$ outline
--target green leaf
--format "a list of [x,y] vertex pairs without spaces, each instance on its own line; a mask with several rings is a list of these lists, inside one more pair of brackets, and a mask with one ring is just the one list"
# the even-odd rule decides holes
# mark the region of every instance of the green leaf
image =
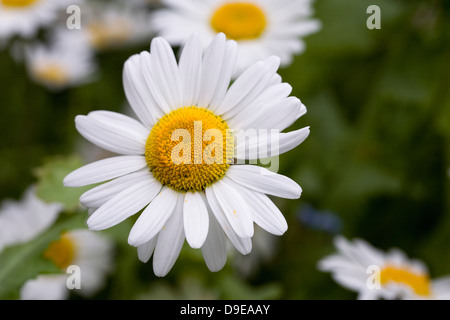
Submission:
[[56,240],[60,237],[61,233],[67,230],[84,227],[86,217],[83,213],[69,216],[61,216],[51,228],[36,238],[26,243],[8,247],[0,253],[0,300],[5,299],[15,299],[19,297],[21,287],[27,280],[35,278],[38,274],[61,272],[50,260],[44,258],[43,254],[51,242]]
[[65,176],[79,167],[83,166],[83,162],[79,157],[75,156],[66,157],[58,156],[47,160],[45,164],[35,170],[35,174],[38,179],[36,186],[36,191],[38,196],[45,201],[50,202],[58,202],[63,204],[67,210],[72,211],[77,209],[80,207],[79,202],[79,198],[81,194],[88,190],[91,186],[76,188],[65,187],[62,182]]

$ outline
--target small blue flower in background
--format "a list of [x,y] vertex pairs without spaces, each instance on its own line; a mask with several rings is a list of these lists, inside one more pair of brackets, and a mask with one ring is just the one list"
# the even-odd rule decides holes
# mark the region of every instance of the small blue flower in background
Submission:
[[330,211],[325,210],[321,211],[316,209],[312,206],[308,204],[304,204],[297,212],[297,219],[303,224],[307,227],[311,229],[323,231],[327,233],[334,234],[340,233],[342,229],[342,221],[340,217],[336,214]]

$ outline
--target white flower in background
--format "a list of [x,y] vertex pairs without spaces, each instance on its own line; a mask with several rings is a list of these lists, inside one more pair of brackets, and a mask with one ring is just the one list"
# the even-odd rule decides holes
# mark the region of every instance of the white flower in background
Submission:
[[335,238],[335,245],[338,252],[322,259],[318,264],[319,270],[332,273],[333,279],[342,286],[358,293],[358,299],[368,300],[373,299],[403,299],[407,300],[420,299],[427,299],[446,300],[450,299],[450,277],[432,280],[426,267],[423,262],[413,259],[409,259],[400,249],[395,249],[385,252],[375,248],[366,242],[360,239],[349,241],[340,236]]
[[101,3],[90,2],[86,2],[82,7],[83,16],[82,29],[90,44],[94,49],[100,51],[114,48],[118,48],[143,42],[150,38],[153,33],[153,29],[151,23],[150,15],[147,11],[128,3],[127,5],[111,4],[106,5]]
[[278,248],[277,238],[261,229],[262,228],[255,227],[255,230],[253,238],[252,251],[250,254],[244,256],[240,255],[236,255],[233,260],[234,265],[241,275],[248,277],[259,271],[260,267],[265,263],[269,262],[273,257],[276,252],[277,246]]
[[[91,295],[104,284],[105,278],[112,265],[112,241],[99,234],[85,229],[67,230],[57,241],[50,244],[43,254],[44,257],[54,262],[55,265],[61,269],[61,274],[53,274],[39,275],[36,279],[27,281],[21,290],[21,299],[65,299],[69,294],[69,290],[66,284],[67,279],[66,268],[71,265],[77,265],[81,271],[80,284],[81,288],[77,292],[83,295]],[[36,196],[34,187],[29,187],[20,201],[4,200],[0,209],[0,252],[7,247],[31,241],[49,229],[55,222],[63,208],[62,204],[54,203],[46,203]]]
[[62,29],[55,32],[52,37],[49,46],[43,43],[31,45],[26,48],[25,55],[25,62],[30,77],[36,82],[46,87],[51,90],[59,90],[84,84],[93,80],[97,69],[92,50],[78,31]]
[[301,38],[317,31],[322,27],[318,20],[311,19],[313,12],[311,0],[250,0],[246,1],[226,0],[162,0],[161,2],[167,7],[156,12],[153,17],[154,26],[159,35],[165,38],[173,45],[181,45],[187,37],[194,33],[198,33],[205,48],[216,33],[223,32],[230,39],[239,41],[239,53],[237,63],[236,76],[255,61],[261,60],[273,55],[279,56],[281,60],[281,66],[289,65],[292,61],[294,55],[299,54],[305,50],[305,45]]
[[24,243],[32,239],[45,230],[56,220],[59,214],[62,209],[62,205],[57,203],[46,203],[36,196],[34,187],[29,187],[24,194],[20,201],[10,200],[4,200],[0,207],[0,252],[7,246]]
[[74,273],[65,273],[68,267],[73,265],[79,267],[79,288],[72,289],[79,294],[86,297],[92,296],[104,285],[107,275],[112,269],[112,254],[113,246],[110,240],[101,235],[86,229],[74,229],[66,232],[56,241],[52,242],[48,248],[44,253],[44,257],[54,262],[57,267],[61,269],[62,274],[51,274],[39,275],[36,279],[28,280],[21,289],[20,295],[22,300],[63,300],[69,297],[70,291],[67,285],[68,279]]
[[24,284],[20,290],[20,300],[64,300],[68,299],[70,293],[67,287],[66,280],[67,282],[67,275],[61,274],[48,274],[44,275],[40,275],[34,279],[28,281]]
[[[229,87],[238,48],[235,41],[226,41],[225,34],[218,34],[203,55],[200,40],[197,36],[190,37],[185,44],[178,63],[168,42],[162,38],[153,39],[150,53],[145,51],[128,59],[124,67],[123,79],[126,96],[139,121],[124,115],[107,111],[94,111],[85,116],[77,116],[75,120],[77,130],[88,140],[105,149],[121,155],[94,162],[76,170],[64,178],[64,186],[76,187],[106,182],[84,193],[79,200],[93,212],[87,222],[91,230],[108,229],[143,209],[129,235],[128,244],[138,247],[139,259],[147,262],[153,253],[153,268],[156,275],[163,276],[169,272],[178,257],[185,239],[192,248],[201,248],[206,264],[211,271],[219,271],[226,262],[226,235],[241,254],[247,254],[251,251],[254,222],[270,233],[281,236],[287,229],[286,219],[266,194],[291,199],[299,198],[302,190],[293,180],[260,167],[251,165],[235,165],[234,158],[236,151],[248,151],[268,144],[267,140],[254,141],[246,147],[239,144],[235,147],[229,129],[277,129],[276,137],[280,147],[272,156],[288,151],[300,144],[309,135],[309,127],[286,133],[280,133],[306,112],[305,106],[296,97],[288,97],[292,89],[290,85],[281,82],[281,78],[276,72],[279,66],[279,58],[273,57],[253,64]],[[174,152],[180,144],[192,151]],[[178,162],[174,160],[181,154],[185,160]],[[182,139],[176,135],[180,132],[188,135]],[[209,153],[214,161],[201,156]],[[215,132],[214,138],[206,135]]]
[[[62,8],[64,11],[70,1],[64,0],[0,0],[0,40],[8,39],[16,35],[27,38],[34,36],[41,26],[47,26],[53,22],[58,18],[58,13]],[[77,3],[77,0],[75,0],[71,3]]]

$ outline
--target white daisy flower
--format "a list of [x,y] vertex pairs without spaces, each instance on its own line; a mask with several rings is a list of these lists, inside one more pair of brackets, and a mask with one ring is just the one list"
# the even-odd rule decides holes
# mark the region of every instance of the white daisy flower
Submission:
[[445,300],[450,299],[450,277],[432,280],[424,263],[418,260],[410,259],[399,249],[395,249],[385,252],[375,248],[363,240],[359,239],[349,241],[340,236],[335,238],[335,243],[338,253],[326,257],[317,263],[319,270],[331,272],[334,280],[344,287],[358,293],[358,299],[370,300],[375,299],[403,299],[407,300],[420,299],[428,299]]
[[[61,269],[62,274],[53,274],[39,275],[36,279],[27,281],[21,289],[21,299],[64,299],[68,297],[69,291],[66,282],[70,274],[65,274],[67,266],[74,265],[79,267],[81,272],[79,293],[86,296],[91,295],[103,285],[107,274],[111,270],[113,242],[98,233],[83,229],[77,229],[65,232],[60,239],[51,243],[43,255]],[[6,247],[31,241],[51,227],[58,217],[63,207],[60,203],[46,203],[36,196],[34,187],[29,187],[20,201],[4,200],[0,209],[0,252]]]
[[10,200],[4,200],[0,208],[0,252],[7,246],[24,243],[29,241],[48,228],[57,218],[62,209],[62,205],[57,203],[46,203],[36,196],[34,187],[29,187],[24,194],[20,201]]
[[104,285],[107,275],[112,269],[112,254],[113,246],[111,241],[103,236],[89,230],[81,229],[76,229],[65,232],[57,241],[52,242],[48,248],[44,253],[44,257],[54,262],[54,263],[64,274],[50,274],[40,275],[35,279],[27,281],[21,289],[20,295],[22,300],[63,300],[69,297],[70,289],[67,284],[72,273],[66,273],[69,266],[76,266],[80,272],[79,287],[75,286],[74,290],[80,295],[88,297],[93,295]]
[[94,162],[76,170],[64,178],[64,185],[72,187],[83,186],[108,181],[84,193],[80,199],[82,204],[94,211],[87,221],[90,230],[108,229],[142,210],[129,235],[128,244],[138,247],[139,258],[147,262],[152,254],[154,271],[157,276],[165,276],[175,263],[185,239],[192,248],[201,248],[208,268],[213,271],[221,270],[226,260],[225,234],[242,254],[250,253],[254,221],[270,233],[281,235],[287,230],[286,220],[266,194],[293,199],[299,198],[302,190],[297,183],[286,177],[252,165],[234,165],[233,155],[256,157],[254,149],[269,144],[267,139],[254,140],[247,145],[239,143],[234,147],[230,129],[279,129],[275,135],[280,148],[269,155],[276,156],[299,145],[309,135],[309,127],[286,133],[279,133],[306,112],[305,106],[296,97],[288,97],[292,89],[276,72],[279,66],[279,59],[274,57],[256,63],[248,69],[229,87],[232,72],[237,54],[237,42],[226,41],[225,34],[218,34],[203,55],[199,37],[191,36],[183,48],[178,65],[169,43],[161,37],[152,40],[150,53],[145,51],[128,59],[124,65],[123,79],[126,96],[139,121],[124,115],[107,111],[94,111],[85,116],[77,116],[75,120],[77,130],[88,140],[105,149],[122,155]]
[[69,298],[70,291],[68,290],[66,282],[67,280],[67,276],[63,274],[47,274],[43,275],[40,275],[34,279],[27,281],[22,287],[20,291],[20,300],[65,300]]
[[92,50],[78,31],[62,29],[54,33],[49,45],[41,43],[27,47],[25,54],[25,61],[28,72],[31,78],[36,82],[46,87],[51,90],[59,90],[74,86],[78,86],[92,81],[97,71],[97,66],[95,62]]
[[194,33],[198,33],[205,48],[216,34],[222,32],[230,39],[239,42],[239,52],[235,76],[237,75],[255,61],[264,59],[270,56],[275,55],[280,57],[282,66],[290,65],[294,55],[299,54],[305,50],[305,45],[301,38],[319,30],[321,26],[318,20],[310,19],[313,13],[312,0],[187,0],[183,1],[173,0],[162,0],[161,2],[167,7],[156,12],[153,17],[155,29],[159,35],[165,38],[173,45],[181,45],[187,37]]
[[136,44],[148,39],[153,33],[153,28],[151,24],[150,14],[144,10],[130,4],[124,5],[115,4],[106,6],[104,4],[88,2],[82,7],[83,17],[83,26],[81,30],[85,33],[85,36],[92,47],[96,50],[100,51],[108,49],[115,48]]
[[34,36],[41,26],[47,26],[57,19],[59,10],[64,8],[68,5],[68,1],[54,0],[0,0],[0,39],[6,40],[15,35],[27,38]]

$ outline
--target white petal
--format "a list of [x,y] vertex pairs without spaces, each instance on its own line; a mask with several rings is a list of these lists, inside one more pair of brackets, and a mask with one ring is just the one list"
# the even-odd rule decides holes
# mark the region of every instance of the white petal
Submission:
[[86,165],[70,173],[64,178],[63,183],[65,186],[76,187],[88,185],[105,181],[142,169],[147,165],[145,157],[141,156],[132,155],[128,156],[121,156],[113,157],[97,161]]
[[111,254],[114,246],[111,240],[100,233],[91,231],[83,228],[78,229],[71,229],[67,234],[73,242],[78,247],[77,256],[77,263],[83,264],[85,266],[98,270],[111,270],[112,255]]
[[275,40],[278,36],[280,38],[287,37],[285,38],[294,37],[293,41],[299,37],[303,37],[316,32],[321,29],[321,25],[320,21],[316,20],[302,20],[304,21],[293,23],[285,24],[284,26],[274,29],[271,33]]
[[243,238],[248,238],[252,237],[254,232],[252,216],[251,215],[251,209],[236,190],[232,188],[232,183],[230,183],[226,177],[225,177],[211,185],[211,188],[215,196],[230,224],[237,235]]
[[357,300],[377,300],[377,294],[376,290],[372,290],[367,288],[368,289],[363,289],[358,292]]
[[251,66],[239,77],[236,80],[229,89],[220,106],[216,109],[216,114],[223,115],[224,119],[229,119],[237,113],[242,111],[246,107],[264,91],[271,82],[280,64],[280,61],[278,57],[271,57],[263,61],[260,61]]
[[182,86],[182,106],[192,106],[197,104],[198,99],[201,87],[200,87],[202,64],[202,49],[200,41],[197,36],[193,35],[187,41],[183,49],[180,57],[179,66],[180,77]]
[[252,209],[252,215],[254,222],[267,231],[275,235],[281,235],[285,233],[288,227],[285,217],[283,215],[274,203],[264,194],[259,192],[253,191],[244,187],[238,185],[234,187],[237,188]]
[[289,199],[296,199],[300,197],[302,190],[300,186],[293,180],[285,176],[274,173],[262,167],[250,165],[231,165],[227,172],[226,176],[245,187],[247,187],[253,190],[267,194]]
[[87,191],[80,196],[80,201],[83,206],[93,208],[98,208],[111,199],[120,192],[146,179],[152,179],[151,173],[147,171],[140,171],[128,174],[117,178],[93,188]]
[[142,71],[142,75],[147,87],[149,88],[155,104],[161,110],[162,114],[170,113],[171,109],[167,100],[164,96],[159,87],[158,80],[159,79],[154,76],[154,72],[152,64],[153,56],[151,56],[149,52],[145,51],[140,53],[140,67]]
[[243,238],[237,235],[227,218],[214,193],[210,187],[205,189],[207,207],[214,216],[224,232],[228,238],[239,252],[245,255],[250,253],[252,249],[252,245],[251,238]]
[[[178,1],[180,0],[163,0],[164,5],[176,11],[177,12],[178,11],[183,12],[190,15],[197,15],[198,13],[198,8],[199,10],[197,3],[194,3],[190,0]],[[201,4],[200,2],[199,5]]]
[[356,265],[341,255],[339,254],[333,254],[323,258],[317,262],[317,268],[319,271],[328,272],[338,272],[339,270],[346,269],[350,269]]
[[221,227],[212,213],[209,213],[209,229],[207,237],[201,249],[205,262],[209,270],[213,272],[217,272],[223,268],[225,264],[227,259],[226,242],[226,237],[224,232]]
[[157,236],[154,237],[154,238],[143,244],[137,248],[138,258],[140,261],[145,263],[148,262],[153,253],[157,240]]
[[130,232],[128,239],[128,243],[133,246],[137,247],[152,239],[162,228],[167,220],[172,214],[178,199],[179,193],[167,187],[163,187],[161,191],[146,208],[137,220]]
[[287,23],[293,21],[291,20],[297,21],[302,18],[310,16],[314,13],[314,8],[311,4],[311,1],[299,1],[285,0],[281,1],[268,1],[267,4],[271,11],[271,16],[278,21],[286,22]]
[[345,238],[344,236],[338,235],[333,240],[334,246],[336,247],[340,254],[347,258],[349,260],[353,262],[358,262],[359,265],[359,257],[358,250],[354,250],[356,249],[356,247],[353,242]]
[[[353,243],[355,247],[355,251],[358,251],[361,261],[367,261],[367,264],[373,265],[377,265],[382,266],[385,262],[385,254],[382,250],[372,247],[369,243],[364,240],[360,239],[354,239]],[[426,267],[418,272],[426,272]]]
[[236,79],[227,92],[221,104],[216,108],[215,112],[219,114],[223,114],[228,111],[237,106],[248,94],[252,88],[253,82],[261,78],[263,74],[265,69],[265,65],[262,61],[258,61],[243,72],[243,74]]
[[299,54],[305,51],[306,47],[304,40],[293,38],[283,38],[285,39],[277,38],[273,39],[269,39],[265,42],[268,47],[272,47],[276,53],[283,61],[282,65],[284,66],[288,63],[292,61],[293,54]]
[[186,236],[186,240],[192,248],[200,248],[203,244],[208,234],[209,218],[206,206],[200,194],[196,192],[187,192],[184,198],[183,207],[183,214],[184,228]]
[[212,99],[210,105],[211,110],[215,111],[217,107],[223,100],[229,87],[232,76],[235,70],[235,65],[237,60],[238,52],[238,47],[237,42],[231,40],[226,42],[225,47],[224,61],[223,61],[217,85]]
[[150,131],[144,127],[138,121],[117,113],[109,112],[102,112],[100,120],[94,116],[100,112],[92,113],[87,116],[76,116],[75,121],[76,127],[80,134],[88,140],[100,147],[106,150],[116,153],[128,155],[140,155],[144,154],[146,141]]
[[268,128],[273,128],[282,131],[290,126],[298,119],[306,113],[306,108],[297,97],[289,97],[284,100],[279,108],[279,116],[275,116],[271,112],[272,116],[263,117],[257,120],[257,127]]
[[272,105],[267,105],[263,108],[258,100],[259,110],[257,105],[253,110],[254,114],[251,116],[242,116],[237,115],[228,121],[229,126],[235,129],[235,130],[248,128],[261,129],[277,129],[282,131],[294,123],[299,118],[306,113],[306,108],[297,97],[288,97]]
[[431,284],[432,287],[433,297],[436,300],[450,300],[450,277],[446,276],[445,276],[433,280]]
[[125,62],[123,72],[123,84],[125,93],[130,106],[138,117],[147,128],[151,128],[163,114],[157,106],[156,102],[153,97],[150,89],[145,81],[142,71],[141,64],[141,55],[134,55]]
[[367,287],[367,275],[364,276],[366,277],[361,277],[360,274],[356,275],[352,272],[348,273],[349,272],[341,272],[333,274],[333,279],[342,286],[350,290],[358,291],[362,289],[366,289]]
[[20,290],[20,296],[21,300],[63,300],[67,299],[69,295],[69,291],[66,284],[67,279],[67,275],[53,274],[48,274],[46,275],[39,275],[34,279],[27,280]]
[[259,117],[260,118],[264,116],[271,119],[279,117],[281,113],[284,117],[287,110],[283,110],[285,105],[284,101],[292,91],[292,87],[286,83],[279,83],[267,87],[259,96],[249,103],[247,107],[239,111],[231,118],[227,120],[227,122],[231,128],[235,129],[250,128],[261,128],[276,129],[276,127],[270,126],[265,127],[260,125]]
[[183,225],[183,197],[179,196],[173,213],[167,221],[159,234],[153,258],[153,267],[155,275],[161,277],[165,276],[170,271],[179,255],[183,245],[185,237]]
[[136,213],[150,203],[160,190],[161,188],[161,184],[155,183],[154,179],[146,179],[138,183],[137,183],[121,192],[103,205],[89,217],[87,223],[90,229],[95,230],[102,230],[113,226],[121,222]]
[[120,113],[109,111],[101,110],[93,111],[88,114],[89,117],[101,122],[109,124],[112,126],[119,127],[123,126],[130,131],[129,133],[137,136],[146,137],[149,133],[149,129],[145,127],[142,123],[130,117]]
[[151,73],[155,80],[155,84],[164,98],[171,110],[177,109],[182,106],[181,103],[182,92],[181,81],[177,63],[172,49],[167,41],[160,37],[152,39],[151,46]]
[[281,133],[277,130],[272,130],[269,132],[266,130],[259,130],[258,134],[249,139],[245,139],[245,134],[241,136],[237,135],[238,139],[235,148],[235,159],[260,159],[274,157],[289,151],[301,144],[308,136],[310,132],[309,127],[304,128],[286,133]]
[[226,36],[222,33],[217,34],[204,53],[202,71],[201,88],[198,105],[204,107],[209,107],[213,110],[215,110],[215,104],[219,103],[223,98],[228,88],[229,83],[234,65],[236,53],[236,44],[232,41],[226,41]]
[[63,208],[62,204],[56,203],[47,203],[36,196],[36,187],[33,185],[26,189],[20,201],[16,201],[11,199],[4,199],[0,205],[0,252],[4,247],[29,241],[49,228],[55,222]]

